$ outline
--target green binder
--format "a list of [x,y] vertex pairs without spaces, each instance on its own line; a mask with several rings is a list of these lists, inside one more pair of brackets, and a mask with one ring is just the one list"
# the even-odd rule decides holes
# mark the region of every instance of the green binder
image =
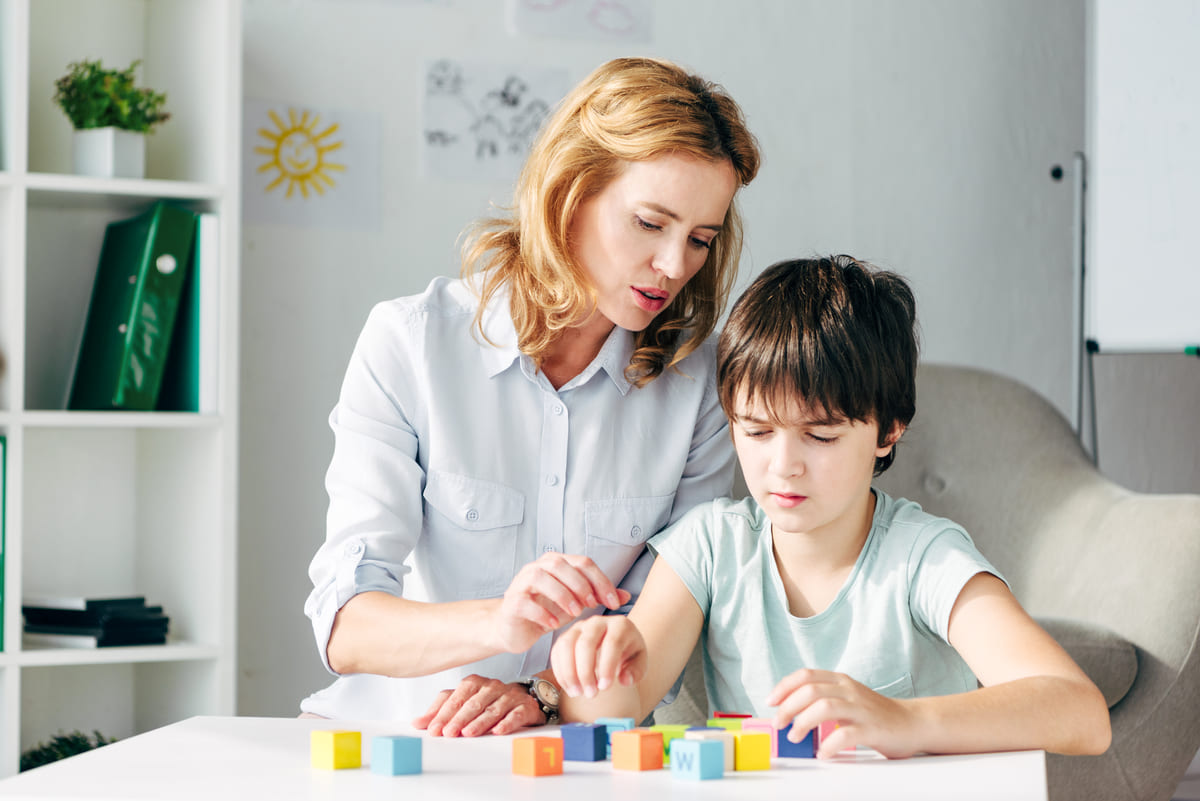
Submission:
[[155,409],[181,295],[186,280],[195,228],[195,213],[160,201],[140,216],[107,225],[68,402],[69,410],[126,410],[149,411]]

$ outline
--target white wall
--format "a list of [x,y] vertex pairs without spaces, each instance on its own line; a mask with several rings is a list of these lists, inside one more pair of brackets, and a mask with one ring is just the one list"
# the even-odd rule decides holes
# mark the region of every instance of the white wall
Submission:
[[635,48],[564,41],[528,41],[507,36],[498,0],[452,0],[440,6],[396,4],[369,0],[246,0],[244,77],[246,97],[291,101],[320,109],[368,110],[383,115],[382,227],[369,232],[246,223],[243,229],[239,713],[291,715],[301,697],[326,682],[301,607],[309,588],[306,566],[323,536],[323,473],[333,444],[326,420],[357,332],[374,301],[420,290],[433,275],[457,273],[455,237],[491,201],[507,203],[508,185],[449,183],[418,177],[419,79],[424,60],[439,57],[567,67],[573,82],[610,56],[644,54],[673,58],[724,84],[742,104],[764,150],[764,169],[742,198],[748,233],[742,283],[776,259],[829,251],[851,253],[907,274],[916,288],[927,359],[978,365],[1019,377],[1069,413],[1071,394],[1072,195],[1070,181],[1053,182],[1048,171],[1084,146],[1084,0],[916,0],[884,2],[657,0],[654,44]]

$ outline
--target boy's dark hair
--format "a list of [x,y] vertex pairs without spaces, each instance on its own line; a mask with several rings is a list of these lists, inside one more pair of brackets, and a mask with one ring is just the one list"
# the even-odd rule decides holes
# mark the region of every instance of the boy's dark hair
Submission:
[[[835,419],[878,423],[880,446],[885,444],[896,422],[907,426],[915,414],[915,373],[919,352],[913,292],[903,277],[844,255],[779,262],[766,269],[745,291],[734,306],[718,341],[718,392],[723,409],[732,420],[739,394],[748,390],[751,399],[762,400],[774,422],[784,424],[776,415],[796,400]],[[883,473],[894,460],[895,448],[876,460],[875,475]]]

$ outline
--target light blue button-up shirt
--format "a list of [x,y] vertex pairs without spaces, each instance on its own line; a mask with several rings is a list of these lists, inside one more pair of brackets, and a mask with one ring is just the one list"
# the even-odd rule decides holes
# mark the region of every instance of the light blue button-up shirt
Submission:
[[[585,554],[625,588],[637,594],[649,565],[644,541],[692,507],[731,491],[734,454],[715,388],[715,349],[711,341],[647,385],[636,389],[623,376],[634,346],[632,333],[616,327],[588,368],[557,390],[518,348],[506,296],[497,296],[484,316],[485,342],[471,325],[479,300],[463,281],[438,277],[421,295],[381,303],[372,310],[351,358],[338,402],[330,417],[336,445],[325,483],[330,497],[326,540],[309,566],[314,588],[305,605],[323,661],[334,616],[344,603],[359,592],[376,589],[419,601],[441,602],[501,596],[521,566],[548,551]],[[343,676],[302,703],[303,710],[331,717],[409,719],[426,710],[437,694],[473,672],[510,681],[546,669],[553,635],[546,635],[526,654],[502,654],[424,678],[398,679],[363,674]]]

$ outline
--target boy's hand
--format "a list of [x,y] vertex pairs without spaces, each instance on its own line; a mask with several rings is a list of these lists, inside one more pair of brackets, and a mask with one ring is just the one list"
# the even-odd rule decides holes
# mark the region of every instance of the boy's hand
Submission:
[[619,616],[596,616],[577,623],[561,635],[551,651],[551,665],[555,677],[563,691],[570,697],[585,696],[589,698],[617,683],[624,686],[630,686],[641,680],[646,673],[647,659],[645,642],[637,627],[625,617]]
[[766,704],[779,707],[773,722],[779,729],[793,723],[790,739],[797,742],[824,721],[835,720],[839,726],[820,745],[818,758],[831,758],[840,751],[862,745],[874,749],[889,758],[903,758],[917,753],[916,720],[911,707],[903,702],[885,697],[841,673],[805,669],[783,678],[767,697]]
[[589,557],[567,554],[549,553],[523,567],[513,579],[496,611],[495,629],[502,649],[513,654],[526,651],[543,635],[559,628],[578,616],[586,608],[602,606],[615,611],[630,599],[630,593],[617,588]]

